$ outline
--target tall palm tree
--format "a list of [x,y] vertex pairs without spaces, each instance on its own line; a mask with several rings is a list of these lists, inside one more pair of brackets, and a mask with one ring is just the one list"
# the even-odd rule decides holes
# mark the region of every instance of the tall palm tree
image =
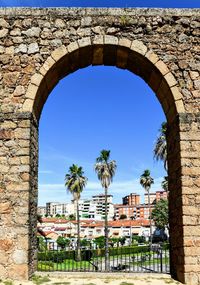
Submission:
[[147,170],[144,170],[143,174],[140,177],[140,183],[141,185],[145,190],[148,194],[148,204],[149,212],[150,228],[150,246],[151,248],[152,240],[152,227],[151,218],[150,201],[150,190],[151,186],[154,182],[154,179],[150,176],[150,172],[147,168]]
[[65,176],[65,185],[67,189],[73,196],[74,201],[76,201],[77,211],[77,248],[76,261],[81,260],[80,243],[80,227],[79,208],[79,201],[81,193],[86,185],[88,179],[84,176],[83,177],[84,173],[83,171],[81,166],[80,168],[78,165],[73,164],[69,169],[68,173]]
[[164,191],[166,191],[168,194],[168,176],[164,176],[164,178],[162,182],[161,181],[161,185]]
[[96,162],[94,167],[98,177],[105,192],[105,228],[104,226],[105,232],[105,270],[107,271],[109,268],[109,258],[108,239],[108,224],[107,201],[108,189],[114,177],[117,165],[115,160],[110,161],[110,150],[102,150],[99,157],[97,157]]
[[154,152],[154,157],[156,160],[160,160],[164,162],[164,167],[166,171],[167,169],[167,142],[166,138],[167,128],[167,122],[163,122],[160,129],[159,128],[160,133],[158,137],[157,138],[153,152]]

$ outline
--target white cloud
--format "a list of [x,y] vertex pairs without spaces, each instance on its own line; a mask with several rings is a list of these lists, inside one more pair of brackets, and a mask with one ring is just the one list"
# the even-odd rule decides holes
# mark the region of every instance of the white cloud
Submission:
[[54,172],[51,170],[39,170],[39,174],[52,174]]
[[[64,184],[39,184],[39,204],[44,204],[51,201],[60,202],[69,202],[72,197],[67,191]],[[109,193],[113,195],[113,203],[122,203],[122,197],[131,193],[135,192],[143,196],[145,191],[141,186],[138,179],[132,179],[134,180],[121,181],[113,182],[109,189]],[[88,181],[87,185],[82,193],[81,198],[91,198],[91,196],[104,192],[99,181]],[[151,188],[151,192],[153,192],[161,189],[161,181],[163,180],[163,176],[158,178],[154,179],[154,183]]]

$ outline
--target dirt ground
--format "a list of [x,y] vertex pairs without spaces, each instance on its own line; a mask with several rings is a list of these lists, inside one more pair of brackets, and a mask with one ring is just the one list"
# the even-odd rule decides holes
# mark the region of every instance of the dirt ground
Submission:
[[51,272],[53,273],[46,274],[39,273],[33,276],[32,280],[23,282],[21,281],[14,281],[4,280],[0,282],[0,284],[9,285],[32,285],[36,284],[38,285],[42,284],[55,285],[107,285],[105,284],[112,285],[155,285],[178,284],[182,284],[177,281],[173,280],[169,275],[163,274],[123,274],[119,273],[115,274],[95,273],[86,273],[78,274],[74,273],[66,274]]

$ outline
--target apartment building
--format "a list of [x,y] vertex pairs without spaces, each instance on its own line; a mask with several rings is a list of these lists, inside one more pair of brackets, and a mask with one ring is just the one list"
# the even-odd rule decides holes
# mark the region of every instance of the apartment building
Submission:
[[[126,215],[126,219],[130,220],[143,219],[149,219],[149,209],[148,205],[144,204],[143,204],[132,206],[120,204],[115,204],[114,207],[114,212],[115,212],[114,216],[116,220],[119,220],[122,215]],[[152,211],[154,207],[152,204],[151,207],[151,211]]]
[[135,193],[130,193],[130,194],[122,198],[123,204],[124,205],[139,205],[140,203],[140,195]]
[[75,212],[74,203],[65,203],[53,202],[50,202],[46,203],[46,214],[47,216],[51,216],[53,217],[57,215],[57,214],[62,215],[69,216],[67,215],[74,214]]
[[[98,195],[94,195],[91,200],[80,200],[79,203],[79,214],[81,219],[93,219],[97,221],[99,221],[104,220],[105,216],[105,196],[104,194],[100,194]],[[107,209],[108,219],[113,219],[114,213],[114,207],[112,201],[112,195],[107,195]]]
[[[155,204],[161,199],[167,199],[167,192],[162,190],[158,191],[157,191],[153,193],[149,193],[150,197],[150,204]],[[143,203],[148,204],[148,193],[145,193],[145,202]]]

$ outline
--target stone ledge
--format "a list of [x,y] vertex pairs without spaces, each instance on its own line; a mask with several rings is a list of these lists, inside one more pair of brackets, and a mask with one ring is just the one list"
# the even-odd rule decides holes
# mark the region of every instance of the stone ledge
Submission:
[[35,124],[36,122],[37,124],[37,121],[35,117],[35,115],[30,112],[20,112],[16,113],[8,113],[2,114],[1,112],[0,117],[0,122],[3,122],[7,120],[11,120],[15,121],[29,119],[29,120],[33,120]]
[[184,8],[180,9],[176,8],[172,9],[172,8],[167,9],[157,8],[70,8],[66,7],[52,8],[51,7],[47,8],[39,8],[17,7],[15,8],[0,8],[0,15],[7,16],[13,16],[17,15],[26,16],[34,16],[49,15],[60,16],[68,18],[71,16],[81,16],[79,17],[88,16],[101,16],[99,15],[106,16],[123,16],[121,15],[130,16],[181,16],[179,17],[186,16],[200,16],[200,9],[196,8],[193,9],[189,8],[190,9]]

